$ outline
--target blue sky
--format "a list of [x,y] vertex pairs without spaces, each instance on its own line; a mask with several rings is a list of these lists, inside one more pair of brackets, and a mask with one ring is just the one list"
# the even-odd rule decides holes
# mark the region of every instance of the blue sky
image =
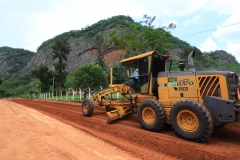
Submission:
[[[240,9],[237,8],[240,6],[240,1],[236,0],[203,0],[199,1],[193,0],[177,0],[173,1],[165,0],[105,0],[98,1],[94,0],[20,0],[0,0],[0,47],[5,46],[16,48],[22,48],[36,52],[36,49],[40,46],[42,42],[64,32],[80,29],[88,25],[94,24],[100,20],[108,18],[117,15],[128,15],[138,22],[141,20],[143,15],[156,16],[154,24],[157,28],[166,25],[172,22],[177,25],[176,29],[171,30],[172,35],[177,37],[193,46],[197,47],[203,51],[225,50],[235,56],[240,63]],[[211,29],[215,29],[210,31],[199,33]]]

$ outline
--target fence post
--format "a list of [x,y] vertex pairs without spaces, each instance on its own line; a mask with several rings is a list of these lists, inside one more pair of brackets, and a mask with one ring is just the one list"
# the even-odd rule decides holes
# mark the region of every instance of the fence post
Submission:
[[66,101],[67,99],[68,93],[66,89]]
[[86,98],[86,88],[84,91],[84,98]]
[[81,101],[81,89],[79,88],[80,101]]
[[72,101],[74,101],[74,89],[72,89],[73,93],[72,97]]
[[89,100],[90,98],[91,91],[89,87],[88,86],[89,90]]

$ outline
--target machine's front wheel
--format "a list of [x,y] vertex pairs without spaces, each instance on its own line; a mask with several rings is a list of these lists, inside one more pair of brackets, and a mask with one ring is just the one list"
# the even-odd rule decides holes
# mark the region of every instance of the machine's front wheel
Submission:
[[182,138],[188,140],[198,142],[200,142],[211,135],[213,128],[213,122],[212,117],[210,113],[205,106],[198,103],[198,102],[187,100],[182,100],[175,103],[170,112],[170,118],[171,124],[176,134],[177,135]]
[[141,125],[144,129],[152,131],[160,131],[165,125],[166,117],[165,112],[161,104],[156,101],[151,99],[146,99],[148,100],[143,101],[139,107],[138,110],[138,118]]
[[92,101],[89,99],[85,98],[82,103],[82,114],[85,116],[90,117],[93,113],[94,109],[94,105]]

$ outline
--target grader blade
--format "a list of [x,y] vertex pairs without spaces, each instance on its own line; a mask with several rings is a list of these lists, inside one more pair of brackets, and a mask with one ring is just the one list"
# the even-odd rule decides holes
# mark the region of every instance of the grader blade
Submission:
[[109,123],[110,123],[115,120],[118,119],[122,118],[127,115],[133,113],[133,110],[131,108],[129,103],[125,103],[125,105],[123,102],[121,106],[119,106],[119,102],[117,106],[111,106],[116,109],[114,109],[114,110],[106,112],[108,117]]
[[120,116],[118,112],[118,110],[115,110],[107,112],[108,120],[109,124],[110,123],[115,120],[120,118]]

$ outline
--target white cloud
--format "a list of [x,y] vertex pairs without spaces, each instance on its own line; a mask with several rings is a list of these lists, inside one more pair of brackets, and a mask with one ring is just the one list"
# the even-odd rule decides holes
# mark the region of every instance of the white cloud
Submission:
[[199,23],[199,22],[202,18],[200,14],[199,14],[195,16],[191,19],[189,20],[188,18],[184,23],[183,21],[183,26],[188,26],[192,24],[196,24]]
[[227,52],[230,53],[235,56],[237,61],[240,62],[240,43],[229,43],[227,46]]
[[205,52],[213,51],[217,50],[217,44],[213,41],[211,37],[207,37],[209,38],[204,42],[201,44],[200,43],[200,47],[199,47],[202,52],[207,51]]
[[141,17],[148,11],[145,11],[144,7],[138,6],[140,7],[131,7],[138,2],[136,0],[130,1],[126,0],[118,1],[96,1],[92,0],[84,1],[72,1],[71,2],[67,1],[59,1],[59,3],[51,9],[38,11],[25,18],[26,23],[31,26],[26,35],[27,38],[26,43],[27,43],[25,47],[33,51],[36,51],[37,47],[41,45],[42,42],[55,36],[67,31],[74,30],[78,30],[88,25],[91,25],[103,19],[109,18],[116,15],[128,15],[137,17]]
[[213,3],[214,6],[215,4],[215,8],[211,8],[214,9],[220,14],[225,14],[229,15],[229,18],[228,18],[220,25],[216,31],[212,33],[212,35],[214,38],[219,40],[227,45],[227,51],[234,55],[236,55],[235,56],[239,63],[240,61],[240,16],[239,11],[240,1],[235,1],[231,0],[226,2],[224,1],[218,1],[214,0]]
[[238,0],[211,0],[210,2],[209,0],[209,5],[206,6],[206,9],[209,10],[216,12],[220,15],[228,15],[233,13],[234,12],[238,12],[239,9],[238,9],[240,5],[240,1]]
[[166,6],[162,6],[165,8],[163,14],[166,15],[176,17],[184,16],[188,14],[191,14],[199,10],[201,10],[205,8],[205,6],[207,6],[209,0],[203,0],[199,1],[191,0],[177,0],[172,3],[166,2],[168,3],[164,5]]

